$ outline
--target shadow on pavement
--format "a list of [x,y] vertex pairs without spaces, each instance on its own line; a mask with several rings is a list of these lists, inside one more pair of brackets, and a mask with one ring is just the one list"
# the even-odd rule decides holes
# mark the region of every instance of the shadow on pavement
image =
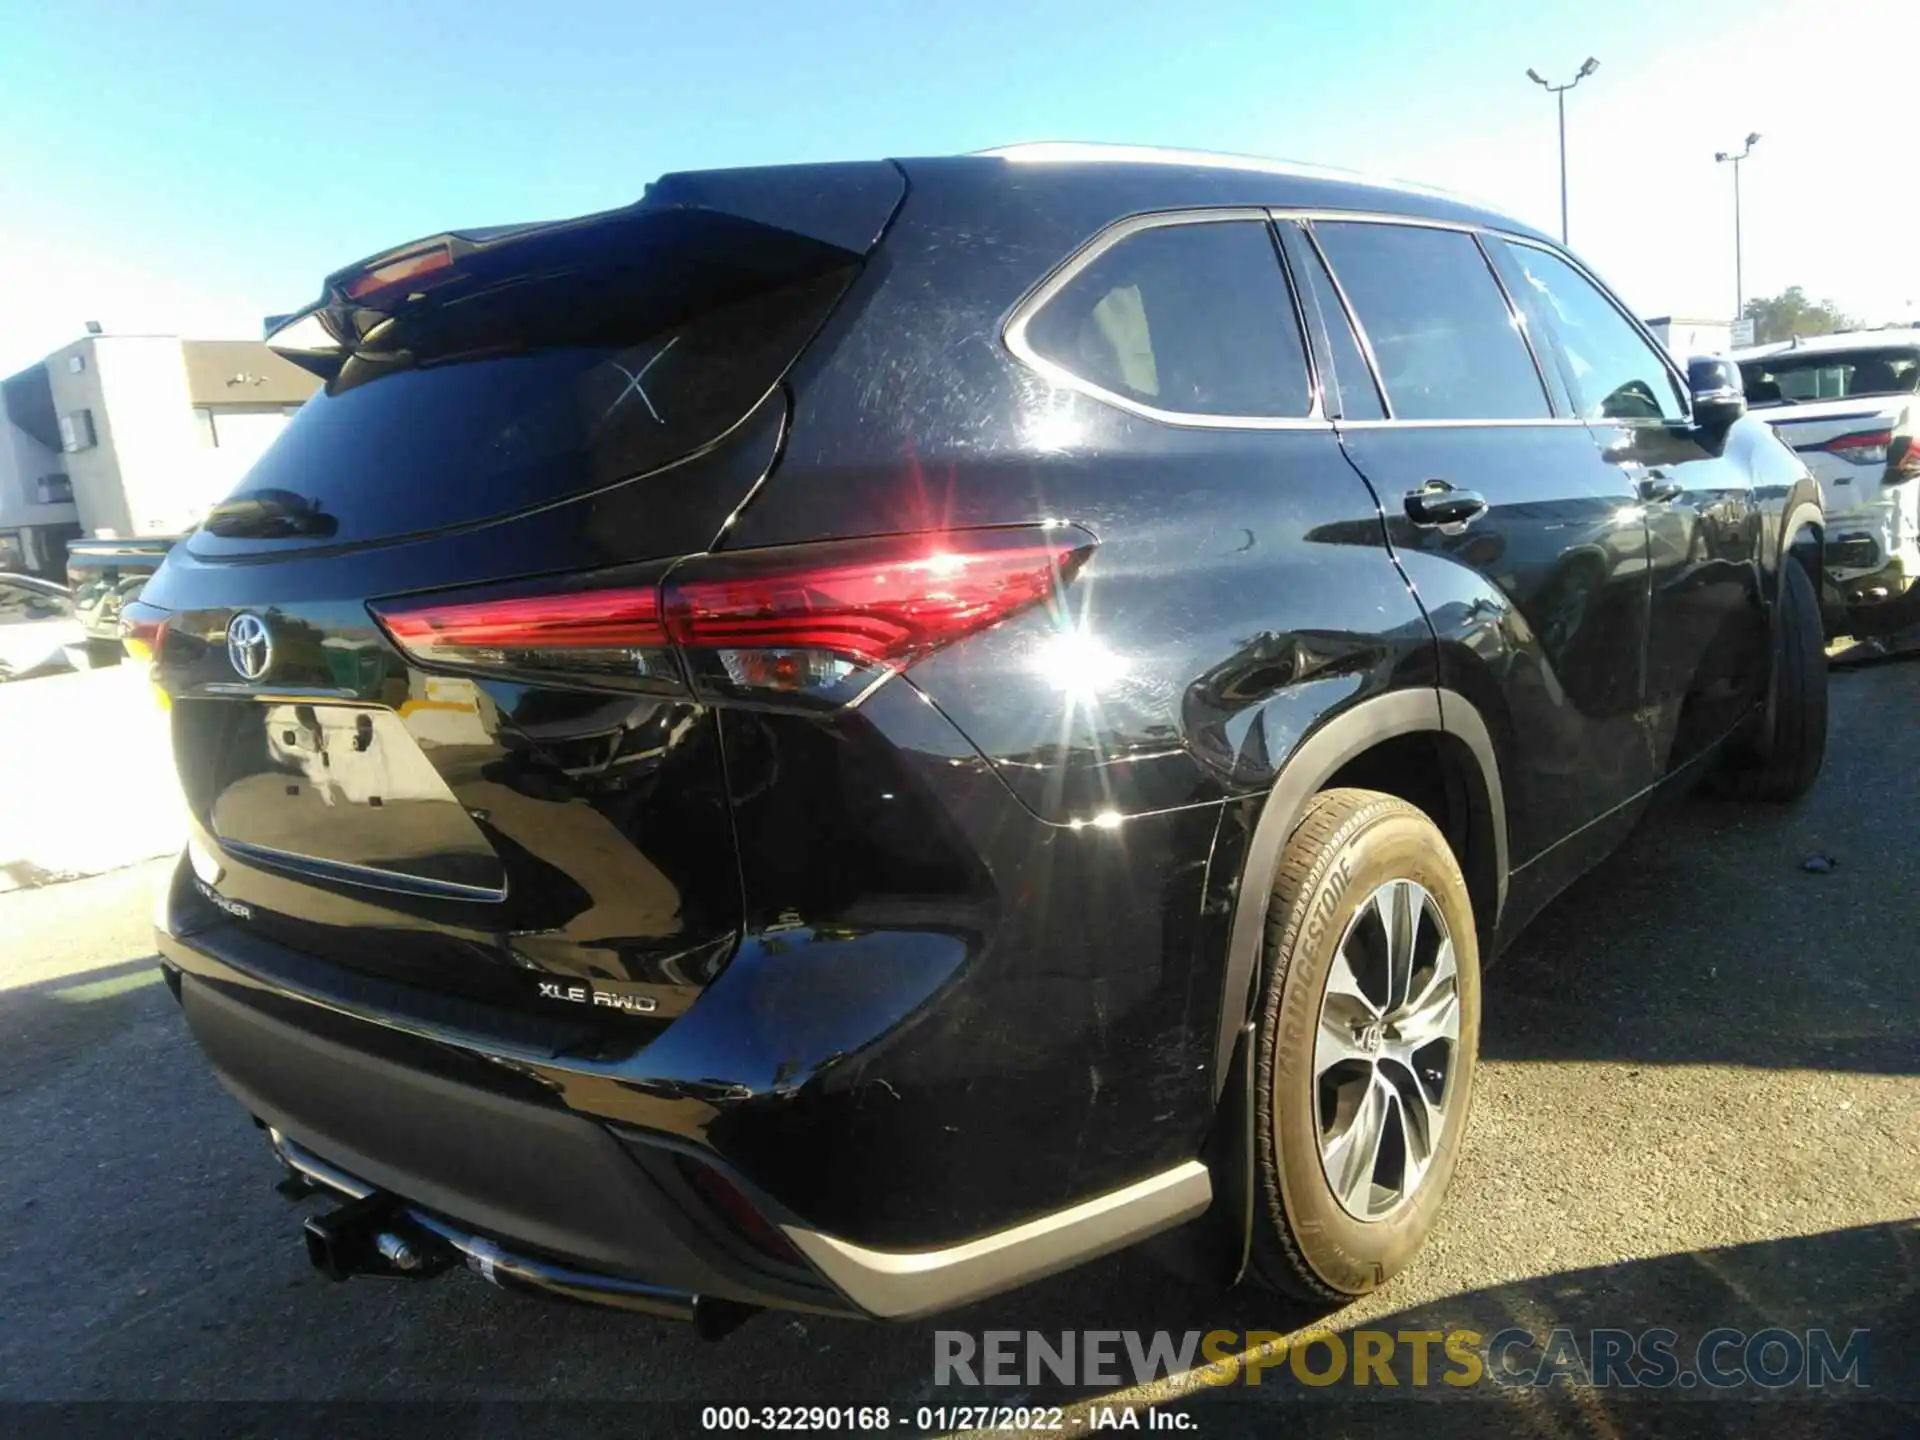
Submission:
[[[197,1342],[224,1350],[226,1367],[274,1375],[280,1348],[315,1343],[331,1317],[364,1335],[366,1367],[344,1393],[377,1403],[276,1403],[208,1407],[123,1405],[26,1411],[27,1420],[150,1433],[157,1420],[194,1433],[203,1408],[224,1433],[340,1436],[397,1432],[418,1436],[559,1433],[581,1436],[688,1433],[699,1427],[700,1406],[888,1405],[894,1431],[924,1433],[912,1420],[920,1406],[1063,1406],[1062,1433],[1084,1435],[1102,1406],[1146,1409],[1189,1413],[1195,1434],[1618,1436],[1634,1435],[1911,1436],[1920,1424],[1920,1225],[1873,1226],[1584,1269],[1484,1288],[1332,1331],[1340,1354],[1323,1338],[1304,1348],[1306,1381],[1280,1356],[1262,1370],[1259,1385],[1203,1386],[1193,1374],[1115,1393],[1050,1385],[934,1387],[935,1329],[1038,1331],[1057,1344],[1062,1330],[1167,1331],[1177,1347],[1186,1331],[1295,1332],[1312,1317],[1246,1293],[1224,1296],[1164,1281],[1134,1262],[1126,1299],[1111,1281],[1060,1280],[1007,1302],[912,1326],[849,1327],[765,1315],[717,1347],[672,1326],[495,1298],[482,1318],[465,1302],[479,1287],[395,1290],[396,1310],[413,1310],[431,1294],[463,1298],[430,1322],[444,1331],[395,1335],[389,1306],[369,1307],[366,1284],[306,1298],[303,1334],[259,1330]],[[1578,1350],[1566,1373],[1584,1380],[1595,1328],[1640,1335],[1656,1326],[1671,1330],[1672,1381],[1657,1387],[1527,1384],[1555,1330],[1569,1331]],[[1811,1355],[1810,1332],[1827,1331],[1839,1364],[1819,1390],[1803,1384],[1810,1360],[1776,1390],[1745,1381],[1722,1388],[1682,1380],[1710,1362],[1721,1376],[1738,1375],[1748,1336],[1785,1330]],[[1510,1382],[1446,1383],[1465,1373],[1434,1339],[1428,1385],[1415,1387],[1402,1333],[1452,1336],[1483,1354],[1494,1341]],[[1371,1334],[1399,1383],[1352,1383],[1360,1330]],[[655,1383],[627,1388],[616,1374],[642,1357]],[[536,1406],[507,1403],[532,1395],[595,1396]],[[1087,1288],[1110,1298],[1090,1309]],[[1784,1368],[1783,1350],[1763,1363]]]
[[[1610,1060],[1920,1075],[1920,846],[1914,838],[1920,791],[1920,666],[1873,675],[1877,706],[1836,704],[1825,775],[1811,795],[1795,806],[1746,805],[1696,796],[1655,809],[1621,850],[1550,905],[1487,974],[1481,1055],[1494,1060]],[[1867,682],[1868,676],[1835,675],[1835,691]],[[1826,874],[1801,868],[1813,856],[1832,861]]]
[[[1920,1222],[1861,1227],[1574,1270],[1470,1291],[1337,1330],[1350,1358],[1356,1329],[1382,1336],[1374,1352],[1394,1343],[1397,1386],[1355,1386],[1352,1364],[1332,1383],[1305,1383],[1286,1360],[1265,1371],[1258,1389],[1242,1384],[1203,1389],[1184,1402],[1199,1410],[1339,1400],[1503,1400],[1509,1407],[1496,1423],[1504,1433],[1558,1435],[1558,1425],[1527,1423],[1527,1411],[1545,1402],[1574,1400],[1586,1424],[1603,1434],[1634,1434],[1675,1401],[1718,1402],[1742,1428],[1780,1412],[1774,1405],[1757,1411],[1752,1402],[1774,1399],[1828,1402],[1827,1425],[1853,1435],[1873,1411],[1859,1401],[1920,1405]],[[1809,1332],[1824,1332],[1836,1355],[1860,1362],[1827,1372],[1821,1394],[1804,1383],[1811,1360],[1776,1387],[1740,1377],[1744,1340],[1712,1334],[1722,1328],[1749,1337],[1768,1330],[1786,1331],[1811,1355]],[[1606,1328],[1639,1336],[1657,1326],[1673,1331],[1671,1375],[1653,1386],[1621,1384],[1627,1373],[1664,1378],[1636,1360],[1600,1372],[1615,1383],[1603,1390],[1586,1388],[1593,1354],[1591,1331]],[[1429,1387],[1414,1391],[1402,1333],[1443,1333],[1472,1331],[1484,1348],[1498,1348],[1485,1378],[1466,1386],[1467,1367],[1447,1363],[1435,1342]],[[1578,1351],[1559,1350],[1567,1380],[1540,1366],[1556,1329],[1570,1332]],[[1325,1377],[1333,1368],[1333,1351],[1318,1341],[1302,1359],[1307,1375]],[[1759,1363],[1785,1376],[1790,1351],[1777,1347]]]
[[142,1020],[172,1008],[171,997],[161,981],[157,954],[0,990],[0,1097],[49,1079],[49,1066],[81,1055]]

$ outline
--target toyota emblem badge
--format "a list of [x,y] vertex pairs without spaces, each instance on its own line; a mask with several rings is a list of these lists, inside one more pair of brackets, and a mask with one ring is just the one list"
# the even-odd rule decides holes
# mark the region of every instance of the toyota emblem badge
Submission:
[[267,673],[272,663],[273,649],[268,627],[262,618],[250,612],[242,612],[234,617],[227,628],[227,653],[234,669],[244,680],[257,681]]

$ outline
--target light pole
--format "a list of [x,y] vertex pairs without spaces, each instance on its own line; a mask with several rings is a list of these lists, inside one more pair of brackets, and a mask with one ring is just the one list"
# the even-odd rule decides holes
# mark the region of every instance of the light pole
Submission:
[[1562,244],[1568,242],[1568,213],[1566,156],[1565,93],[1598,69],[1599,61],[1588,56],[1572,80],[1563,85],[1553,86],[1535,70],[1529,69],[1526,74],[1534,82],[1556,96],[1558,112]]
[[1761,137],[1756,131],[1746,137],[1743,150],[1737,154],[1717,152],[1715,158],[1717,163],[1730,163],[1733,168],[1736,282],[1736,300],[1735,321],[1743,319],[1744,289],[1742,264],[1740,165],[1750,154],[1754,146]]

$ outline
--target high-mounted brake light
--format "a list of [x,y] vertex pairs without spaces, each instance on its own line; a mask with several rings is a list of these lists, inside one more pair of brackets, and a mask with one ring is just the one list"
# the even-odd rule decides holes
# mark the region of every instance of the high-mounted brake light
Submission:
[[405,653],[427,664],[496,672],[572,673],[618,681],[678,684],[680,677],[661,621],[657,588],[648,586],[466,601],[432,599],[383,602],[372,607],[374,615]]
[[450,247],[443,244],[392,259],[349,280],[342,288],[347,298],[357,300],[416,281],[436,272],[450,268],[454,263]]
[[796,699],[835,706],[853,698],[882,676],[1035,605],[1047,603],[1076,575],[1096,547],[1093,536],[1075,526],[1048,525],[917,534],[711,554],[685,560],[657,587],[585,588],[577,579],[566,592],[493,598],[431,597],[375,602],[372,613],[400,648],[421,664],[502,674],[552,675],[653,690],[684,687],[683,671],[702,695]]

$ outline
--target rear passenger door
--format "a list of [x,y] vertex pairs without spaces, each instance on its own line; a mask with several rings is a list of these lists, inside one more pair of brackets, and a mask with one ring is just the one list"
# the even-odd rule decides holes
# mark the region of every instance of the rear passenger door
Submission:
[[[1337,423],[1345,451],[1381,501],[1391,542],[1426,607],[1441,645],[1441,684],[1465,694],[1487,718],[1501,752],[1512,861],[1516,872],[1649,786],[1655,777],[1641,708],[1649,596],[1646,531],[1635,494],[1620,468],[1606,462],[1552,369],[1542,364],[1474,232],[1430,223],[1306,217],[1289,244],[1308,252],[1307,277],[1320,294],[1343,412]],[[1590,846],[1567,847],[1515,888],[1543,900],[1592,860]],[[1377,388],[1339,376],[1341,348],[1363,355]],[[1591,832],[1597,849],[1611,843],[1610,827]],[[1533,904],[1517,893],[1516,923]],[[1350,320],[1356,337],[1339,337]]]

